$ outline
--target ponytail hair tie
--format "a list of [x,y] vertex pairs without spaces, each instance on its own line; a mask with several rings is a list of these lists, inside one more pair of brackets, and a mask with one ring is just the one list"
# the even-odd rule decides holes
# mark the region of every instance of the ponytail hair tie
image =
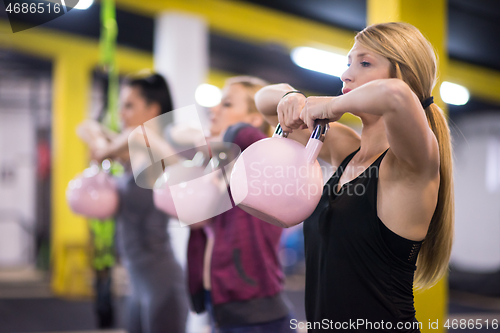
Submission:
[[432,104],[434,103],[434,101],[433,96],[430,96],[430,97],[426,99],[422,102],[422,106],[424,110]]

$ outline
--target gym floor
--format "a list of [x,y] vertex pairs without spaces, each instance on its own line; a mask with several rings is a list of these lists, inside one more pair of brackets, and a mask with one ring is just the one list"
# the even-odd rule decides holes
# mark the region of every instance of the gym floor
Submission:
[[[19,272],[0,272],[0,333],[56,332],[75,333],[99,333],[96,329],[92,303],[90,299],[73,300],[56,298],[51,294],[49,284],[49,277],[42,273],[28,270]],[[496,319],[500,321],[500,298],[483,296],[463,291],[450,290],[449,311],[449,319],[479,320],[483,323]],[[303,287],[303,276],[292,276],[287,279],[286,287],[288,296],[294,307],[295,317],[299,320],[305,320],[303,301],[304,297]],[[121,315],[125,303],[126,283],[126,278],[123,278],[123,272],[118,272],[114,288],[115,294],[122,295],[115,298],[117,328],[113,330],[106,330],[107,333],[126,333],[122,326],[123,319]],[[447,332],[499,332],[500,328],[494,329],[473,330],[465,329],[450,330]],[[203,332],[187,332],[190,333],[206,333],[208,329]]]

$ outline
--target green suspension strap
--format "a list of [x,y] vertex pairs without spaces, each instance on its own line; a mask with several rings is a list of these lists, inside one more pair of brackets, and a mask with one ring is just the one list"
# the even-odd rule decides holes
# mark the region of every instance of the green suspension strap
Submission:
[[[116,13],[114,0],[103,0],[101,3],[101,31],[99,48],[100,50],[100,63],[103,70],[107,77],[107,89],[105,117],[102,122],[111,130],[115,132],[119,132],[118,108],[119,86],[119,81],[118,70],[116,64],[116,41],[118,30],[116,20]],[[104,220],[90,219],[90,226],[93,236],[94,253],[93,258],[93,266],[96,271],[102,271],[113,266],[115,263],[114,244],[115,222],[113,218]],[[123,172],[123,168],[118,162],[112,162],[109,172],[116,176]]]
[[111,268],[115,263],[115,258],[113,249],[114,243],[115,223],[113,219],[102,220],[92,219],[90,222],[90,227],[92,232],[94,236],[94,253],[93,266],[96,271],[101,271],[107,268]]
[[[106,220],[90,219],[90,227],[93,243],[93,258],[92,265],[95,271],[94,289],[95,293],[95,309],[97,317],[98,327],[103,329],[115,327],[115,322],[111,270],[115,263],[115,250],[114,246],[115,228],[115,221],[112,217]],[[118,30],[116,21],[115,6],[114,0],[101,0],[101,31],[99,49],[100,47],[100,63],[105,79],[105,99],[103,111],[98,120],[114,132],[119,132],[118,109],[119,83],[118,70],[116,64],[116,41]],[[106,171],[116,176],[123,168],[116,162],[112,162],[105,167]]]

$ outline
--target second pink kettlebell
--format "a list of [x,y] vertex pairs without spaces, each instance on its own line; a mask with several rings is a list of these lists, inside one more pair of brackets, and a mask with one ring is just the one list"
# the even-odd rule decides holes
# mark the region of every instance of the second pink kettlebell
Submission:
[[99,167],[95,165],[84,171],[82,175],[79,175],[69,182],[66,192],[67,201],[72,211],[77,214],[90,218],[105,219],[113,216],[118,208],[119,198],[114,181],[110,175],[99,169]]
[[191,224],[203,221],[216,215],[221,197],[221,191],[217,185],[216,177],[217,173],[206,173],[204,168],[200,166],[186,166],[186,163],[192,161],[185,161],[178,164],[167,167],[164,173],[158,180],[153,191],[153,199],[156,207],[185,224]]

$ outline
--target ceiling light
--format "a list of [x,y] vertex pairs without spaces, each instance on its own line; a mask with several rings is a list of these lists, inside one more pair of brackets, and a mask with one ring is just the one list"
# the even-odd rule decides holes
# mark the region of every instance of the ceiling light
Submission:
[[199,85],[195,92],[195,99],[198,104],[205,107],[211,107],[215,106],[219,104],[221,100],[222,94],[221,90],[216,86],[204,83],[204,84]]
[[464,87],[460,85],[449,82],[444,81],[440,87],[440,95],[442,100],[446,103],[456,105],[463,105],[467,103],[469,99],[469,91]]
[[347,68],[347,57],[345,56],[326,51],[308,47],[297,47],[291,51],[291,57],[294,63],[299,66],[306,69],[340,77]]

